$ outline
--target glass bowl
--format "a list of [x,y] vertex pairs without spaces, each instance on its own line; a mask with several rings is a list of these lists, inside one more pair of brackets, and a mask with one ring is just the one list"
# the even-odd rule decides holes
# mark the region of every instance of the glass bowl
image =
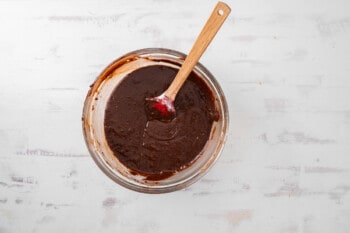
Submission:
[[125,165],[120,162],[110,149],[105,137],[104,126],[104,121],[105,109],[110,96],[113,91],[123,79],[131,72],[142,67],[157,65],[164,65],[176,68],[180,67],[186,55],[182,53],[168,49],[154,48],[148,48],[131,52],[119,58],[106,67],[91,86],[84,103],[83,114],[82,118],[83,122],[83,131],[87,147],[92,157],[101,170],[115,182],[129,189],[146,193],[161,193],[170,192],[185,188],[199,179],[205,174],[218,158],[223,148],[226,137],[229,119],[226,100],[221,88],[212,74],[202,65],[198,63],[193,70],[207,85],[212,92],[214,98],[215,106],[219,113],[219,120],[213,122],[211,132],[208,140],[203,149],[192,164],[170,176],[160,180],[148,180],[141,175],[131,171]]

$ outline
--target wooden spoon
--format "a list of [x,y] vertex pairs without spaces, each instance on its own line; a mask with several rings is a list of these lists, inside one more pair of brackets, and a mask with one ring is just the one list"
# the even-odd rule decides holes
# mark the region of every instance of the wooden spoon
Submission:
[[218,31],[229,14],[231,10],[229,6],[222,2],[218,2],[211,15],[206,23],[203,28],[192,48],[190,52],[184,61],[176,76],[173,81],[165,92],[158,96],[146,99],[146,109],[150,118],[153,119],[157,119],[163,121],[168,121],[172,120],[175,116],[176,112],[175,113],[174,101],[178,92],[182,86],[204,52]]

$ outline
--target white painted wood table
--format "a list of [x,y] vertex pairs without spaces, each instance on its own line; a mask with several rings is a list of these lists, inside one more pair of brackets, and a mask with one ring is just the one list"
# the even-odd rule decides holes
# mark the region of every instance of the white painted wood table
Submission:
[[230,0],[232,14],[200,61],[218,78],[227,98],[230,114],[230,126],[227,144],[219,160],[205,177],[187,189],[169,194],[151,195],[130,191],[114,183],[101,172],[89,155],[84,142],[81,127],[81,114],[84,99],[90,85],[106,65],[126,52],[147,47],[164,47],[184,52],[188,51],[216,2],[195,0],[149,1],[33,1],[0,1],[0,233],[27,232],[153,232],[244,232],[295,233],[350,232],[350,2],[345,0],[296,0],[292,1],[270,0]]

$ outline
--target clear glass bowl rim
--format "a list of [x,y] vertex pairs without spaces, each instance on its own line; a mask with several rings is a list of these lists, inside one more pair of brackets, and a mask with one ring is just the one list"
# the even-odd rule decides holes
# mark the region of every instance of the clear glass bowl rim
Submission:
[[146,187],[136,185],[128,182],[127,179],[123,180],[116,176],[114,174],[105,164],[102,160],[103,160],[94,149],[88,139],[89,137],[87,127],[91,127],[85,122],[90,112],[90,107],[92,100],[91,92],[95,87],[100,85],[99,79],[107,74],[105,73],[110,71],[115,65],[117,63],[130,57],[149,57],[162,55],[166,56],[170,56],[178,59],[180,64],[186,58],[185,54],[174,50],[162,48],[143,48],[145,49],[134,50],[118,58],[108,65],[97,77],[95,81],[91,86],[84,103],[82,121],[83,131],[85,142],[91,156],[100,169],[115,182],[129,189],[144,193],[164,193],[171,192],[185,188],[197,181],[209,171],[219,157],[225,144],[227,136],[229,121],[229,114],[226,99],[222,90],[219,84],[213,75],[199,61],[194,68],[201,71],[205,76],[203,77],[211,82],[215,89],[222,107],[223,119],[220,137],[220,143],[217,147],[216,153],[211,155],[211,157],[205,165],[203,169],[199,169],[194,176],[190,177],[190,179],[184,179],[183,182],[163,187],[152,186]]

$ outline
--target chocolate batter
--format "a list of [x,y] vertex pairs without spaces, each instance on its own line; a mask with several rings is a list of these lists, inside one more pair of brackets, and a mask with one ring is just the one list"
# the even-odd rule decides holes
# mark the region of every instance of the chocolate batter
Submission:
[[176,98],[175,103],[176,114],[175,118],[168,122],[164,122],[154,119],[148,119],[145,98],[157,96],[164,92],[174,78],[178,70],[170,67],[159,65],[152,66],[141,68],[129,74],[115,89],[111,95],[106,107],[104,123],[105,133],[108,144],[116,157],[133,172],[145,175],[150,180],[159,180],[167,177],[173,174],[177,171],[189,166],[203,148],[209,137],[213,121],[217,121],[219,117],[213,103],[213,96],[205,83],[193,72],[191,74],[179,92]]

